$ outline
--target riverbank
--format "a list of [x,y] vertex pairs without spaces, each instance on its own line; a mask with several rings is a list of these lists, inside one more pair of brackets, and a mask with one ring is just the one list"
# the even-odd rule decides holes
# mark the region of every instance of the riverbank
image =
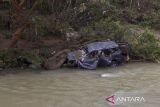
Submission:
[[11,68],[9,69],[1,69],[0,72],[0,76],[3,76],[11,74],[17,74],[29,72],[30,73],[39,73],[45,70],[43,69],[31,69],[25,68],[27,69],[17,68]]
[[145,64],[148,65],[146,64],[150,65],[148,64],[155,65],[160,65],[160,64],[156,63],[149,62],[135,61],[131,61],[133,62],[123,63],[122,65],[115,67],[98,68],[95,70],[89,70],[77,68],[72,67],[68,67],[64,66],[56,70],[46,70],[42,68],[35,69],[31,68],[12,68],[4,69],[0,70],[0,76],[3,76],[13,74],[14,76],[14,74],[18,75],[17,74],[29,73],[33,74],[31,73],[36,74],[43,73],[47,72],[45,73],[56,72],[61,72],[63,71],[65,73],[78,72],[82,72],[80,71],[85,72],[98,72],[102,70],[110,70],[108,69],[112,70],[116,69],[114,70],[121,68],[131,65],[136,65],[141,64],[139,65],[143,64],[141,65]]

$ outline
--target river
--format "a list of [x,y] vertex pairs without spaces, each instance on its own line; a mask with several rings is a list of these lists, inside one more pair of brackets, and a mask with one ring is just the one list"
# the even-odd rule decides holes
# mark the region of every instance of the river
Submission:
[[115,105],[113,106],[120,107],[160,107],[160,68],[159,64],[147,63],[133,63],[129,64],[126,64],[116,68],[112,68],[98,69],[94,71],[89,71],[78,69],[63,68],[56,71],[32,72],[24,72],[16,74],[9,74],[4,76],[0,76],[0,107],[114,107],[111,105],[105,100],[106,96],[112,95],[118,92],[129,93],[136,93],[137,96],[141,96],[145,98],[145,102],[138,102]]

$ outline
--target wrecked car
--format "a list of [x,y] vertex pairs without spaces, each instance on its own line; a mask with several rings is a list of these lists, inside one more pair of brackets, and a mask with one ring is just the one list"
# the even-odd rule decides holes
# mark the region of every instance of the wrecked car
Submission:
[[[114,67],[119,65],[123,63],[125,59],[125,57],[119,45],[113,41],[107,40],[108,41],[103,41],[90,43],[86,45],[78,50],[70,52],[69,50],[65,50],[61,52],[56,54],[54,57],[50,58],[46,64],[45,65],[47,69],[54,69],[58,68],[63,65],[69,65],[75,67],[92,70],[96,69],[98,67],[103,67],[114,66]],[[56,63],[57,65],[57,66],[55,65]],[[62,62],[61,60],[62,58]],[[62,56],[64,57],[61,57]],[[52,63],[53,62],[55,63]]]
[[80,68],[89,69],[96,69],[98,67],[116,66],[120,65],[123,62],[124,58],[118,44],[112,41],[105,41],[103,42],[96,42],[88,44],[84,47],[83,48],[73,52],[69,52],[67,55],[67,63],[69,64],[73,64],[71,65],[76,66]]

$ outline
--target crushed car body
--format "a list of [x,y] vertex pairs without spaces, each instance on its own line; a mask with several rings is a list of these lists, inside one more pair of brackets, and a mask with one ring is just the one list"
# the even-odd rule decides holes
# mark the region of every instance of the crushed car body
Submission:
[[71,65],[75,67],[79,67],[80,68],[93,70],[97,68],[98,67],[116,66],[117,66],[124,62],[124,56],[123,56],[118,44],[114,42],[109,40],[110,41],[95,42],[87,44],[87,45],[80,49],[76,51],[70,52],[67,53],[67,61],[65,63],[69,65]]

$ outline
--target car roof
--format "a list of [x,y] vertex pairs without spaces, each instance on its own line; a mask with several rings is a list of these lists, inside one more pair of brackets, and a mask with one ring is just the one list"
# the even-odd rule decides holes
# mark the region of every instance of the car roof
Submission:
[[86,45],[86,48],[89,53],[95,51],[107,49],[110,49],[119,47],[118,44],[112,41],[106,41],[102,42],[96,42],[90,43]]

